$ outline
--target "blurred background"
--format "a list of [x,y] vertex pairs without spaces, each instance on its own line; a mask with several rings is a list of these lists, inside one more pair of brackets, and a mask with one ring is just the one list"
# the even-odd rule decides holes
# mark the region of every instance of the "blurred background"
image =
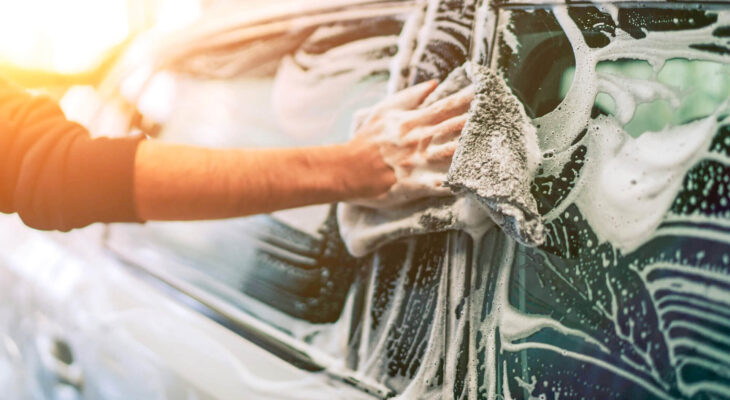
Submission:
[[195,0],[0,0],[0,74],[28,87],[67,86],[70,82],[94,84],[98,82],[115,59],[135,35],[148,30],[167,31],[178,29],[198,17],[202,9],[224,1]]

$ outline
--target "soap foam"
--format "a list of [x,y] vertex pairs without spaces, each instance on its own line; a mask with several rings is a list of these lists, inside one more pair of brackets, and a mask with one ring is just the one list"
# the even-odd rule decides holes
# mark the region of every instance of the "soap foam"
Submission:
[[[717,121],[717,117],[728,110],[724,104],[712,115],[692,123],[667,128],[659,132],[647,132],[638,138],[633,138],[623,127],[633,116],[639,104],[665,99],[673,106],[679,105],[679,95],[676,89],[654,80],[633,79],[597,72],[596,67],[599,62],[620,59],[646,60],[658,71],[669,58],[682,58],[726,62],[723,56],[691,48],[691,44],[707,42],[716,26],[730,23],[726,14],[720,14],[717,24],[691,31],[646,32],[646,38],[636,39],[617,29],[616,36],[607,46],[596,49],[588,47],[580,31],[568,14],[567,8],[556,6],[553,11],[573,48],[576,62],[574,80],[562,103],[551,112],[535,120],[535,124],[540,126],[540,147],[545,152],[551,152],[558,155],[542,164],[547,174],[560,170],[572,151],[571,145],[588,125],[588,133],[583,140],[589,149],[584,170],[568,200],[545,216],[546,220],[557,217],[570,203],[575,202],[601,240],[606,241],[625,252],[630,252],[649,239],[668,209],[687,171],[701,159],[709,154],[709,143],[721,122]],[[589,118],[597,93],[606,93],[613,97],[617,106],[616,117]]]
[[[561,170],[579,144],[589,149],[578,181],[566,199],[545,217],[550,220],[562,217],[569,204],[576,204],[600,239],[627,253],[652,238],[676,195],[688,170],[702,160],[713,160],[728,164],[728,157],[709,152],[709,144],[718,127],[726,122],[727,105],[720,105],[713,114],[686,124],[666,128],[658,132],[646,132],[634,139],[622,126],[630,120],[639,104],[661,99],[677,106],[679,93],[673,88],[648,79],[644,81],[597,73],[597,62],[625,58],[648,60],[657,72],[670,57],[727,62],[727,57],[690,48],[691,43],[708,43],[713,29],[728,24],[726,15],[721,15],[717,23],[699,30],[672,32],[646,32],[645,39],[634,39],[619,29],[608,46],[597,49],[587,47],[581,33],[562,5],[553,9],[576,54],[576,72],[572,87],[560,107],[533,122],[540,127],[540,146],[543,152],[555,155],[541,164],[546,174]],[[616,335],[642,357],[646,366],[623,358],[624,365],[616,365],[595,354],[610,356],[612,351],[603,342],[583,331],[569,327],[549,316],[529,315],[516,308],[510,300],[516,243],[492,230],[482,236],[475,236],[474,253],[468,256],[458,250],[458,239],[448,243],[443,269],[438,289],[449,288],[446,295],[440,290],[434,302],[449,312],[436,311],[421,369],[399,398],[454,398],[453,385],[454,364],[461,354],[460,342],[468,341],[469,356],[462,398],[521,398],[539,399],[541,395],[567,395],[536,376],[520,378],[507,370],[507,364],[499,365],[500,355],[537,349],[552,352],[600,368],[635,384],[658,398],[673,398],[654,364],[652,349],[637,341],[638,332],[622,332],[618,293],[608,284],[612,302],[604,308],[596,299],[595,287],[586,282],[587,299],[615,325]],[[725,277],[713,287],[679,278],[651,282],[646,276],[659,268],[680,270],[684,273],[699,274],[695,267],[651,264],[640,276],[650,291],[673,289],[695,294],[699,298],[721,298],[725,293],[719,289]],[[530,337],[543,329],[577,339],[595,350],[594,355],[584,354],[551,344],[531,341]],[[615,116],[590,117],[597,93],[608,93],[620,104]],[[680,391],[689,396],[707,390],[721,393],[727,387],[717,383],[687,383],[679,378]],[[436,375],[433,362],[443,362],[443,388],[437,389],[428,385]],[[614,249],[602,265],[612,269],[620,252]],[[454,319],[453,301],[463,301],[463,317]],[[525,392],[510,393],[509,379],[513,379]],[[687,233],[685,228],[662,228],[665,234]],[[465,284],[458,273],[470,269],[471,279]],[[689,256],[677,252],[677,264],[686,263]],[[707,279],[719,279],[716,271],[706,271]],[[461,330],[463,320],[469,320],[473,326]],[[692,237],[707,233],[698,229],[690,232]],[[496,275],[482,273],[486,264]],[[548,259],[543,259],[546,268],[554,268]],[[722,340],[727,340],[712,332],[704,332]],[[587,134],[576,141],[587,126]],[[673,366],[678,362],[670,351]],[[607,5],[614,16],[618,10]],[[485,320],[482,307],[488,308]],[[390,309],[383,312],[396,314]]]

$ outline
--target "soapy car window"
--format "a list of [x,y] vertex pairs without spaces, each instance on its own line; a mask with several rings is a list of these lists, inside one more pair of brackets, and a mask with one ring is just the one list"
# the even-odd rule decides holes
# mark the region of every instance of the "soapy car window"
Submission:
[[[171,102],[172,115],[161,128],[158,139],[212,146],[294,146],[322,144],[347,140],[352,111],[372,104],[384,96],[389,65],[402,24],[402,18],[382,18],[331,24],[314,31],[309,39],[268,76],[242,77],[226,80],[195,79],[174,75],[175,95]],[[290,332],[308,324],[332,323],[338,319],[357,268],[353,266],[354,261],[341,244],[333,213],[328,204],[304,210],[225,221],[186,223],[149,223],[142,227],[131,226],[111,227],[112,234],[107,242],[116,252],[148,268],[162,268],[256,315],[261,319]],[[333,48],[341,53],[349,52],[341,66],[333,67],[332,56],[328,51]],[[364,53],[365,60],[355,60],[359,53]],[[297,96],[303,96],[308,99],[303,103]]]
[[[599,62],[596,68],[597,73],[621,78],[636,79],[655,82],[664,85],[668,90],[666,98],[659,98],[638,104],[631,118],[623,127],[633,137],[637,137],[644,132],[661,130],[671,126],[681,125],[712,114],[730,95],[730,66],[718,62],[677,58],[668,60],[656,71],[647,61],[627,59]],[[593,105],[604,114],[617,115],[617,100],[607,93],[599,91]],[[561,79],[559,98],[564,98],[570,87],[575,70],[573,66],[565,70]]]
[[[532,187],[548,230],[546,243],[535,250],[518,245],[495,228],[477,243],[462,232],[437,233],[390,244],[367,259],[367,265],[351,265],[358,273],[336,325],[346,328],[332,342],[346,342],[348,349],[337,357],[359,376],[375,379],[399,394],[437,398],[726,398],[728,361],[730,249],[727,158],[730,153],[730,132],[721,93],[699,111],[688,110],[656,132],[652,121],[639,135],[629,130],[643,100],[671,96],[662,74],[646,79],[643,64],[681,70],[723,67],[729,63],[724,35],[728,30],[728,9],[696,10],[690,5],[651,7],[625,5],[611,8],[566,6],[506,7],[499,12],[491,66],[503,73],[537,126],[544,161]],[[200,272],[240,294],[240,282],[250,276],[256,249],[250,237],[264,234],[264,257],[284,261],[286,274],[265,276],[266,284],[250,289],[268,293],[267,286],[288,286],[282,276],[308,277],[299,271],[315,268],[315,252],[277,242],[286,235],[275,227],[229,221],[231,229],[196,226],[191,243],[173,246]],[[303,303],[297,309],[263,308],[259,318],[296,329],[292,321],[307,321],[318,310]],[[257,312],[249,301],[266,295],[254,294],[241,307]],[[319,334],[311,325],[299,324],[303,332]],[[680,103],[668,103],[679,108],[689,92],[679,91]],[[176,258],[168,253],[157,259],[165,263]],[[158,241],[174,236],[174,225]],[[209,279],[200,279],[200,288],[211,284]],[[295,243],[319,242],[295,238]],[[230,302],[242,301],[232,294]]]
[[728,398],[728,341],[730,337],[730,315],[726,311],[730,296],[730,252],[728,188],[730,131],[727,116],[729,50],[726,38],[730,17],[727,5],[705,10],[695,6],[624,5],[605,7],[510,8],[502,10],[495,62],[534,120],[545,159],[532,187],[549,231],[546,244],[537,249],[519,248],[516,252],[508,290],[510,318],[544,318],[539,329],[513,329],[500,336],[502,349],[496,364],[504,367],[503,388],[516,397],[651,398]]

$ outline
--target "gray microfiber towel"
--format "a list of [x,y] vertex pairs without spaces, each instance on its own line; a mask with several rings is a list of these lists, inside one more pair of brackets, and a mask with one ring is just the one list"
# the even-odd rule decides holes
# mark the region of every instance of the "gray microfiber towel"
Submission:
[[475,98],[470,107],[468,119],[463,131],[447,177],[446,185],[456,193],[474,197],[483,205],[491,218],[506,233],[519,242],[532,247],[544,242],[544,228],[535,200],[530,191],[531,182],[541,158],[537,141],[536,130],[527,116],[521,103],[512,93],[503,80],[483,66],[472,64],[463,70],[475,85]]
[[454,196],[420,199],[396,209],[376,208],[344,203],[338,207],[338,220],[342,237],[349,251],[356,256],[363,256],[385,244],[409,236],[449,230],[464,230],[478,237],[496,224],[517,241],[529,246],[540,245],[544,239],[544,228],[534,199],[530,192],[531,181],[541,158],[537,143],[536,130],[529,121],[521,104],[514,96],[501,78],[478,64],[466,63],[450,74],[424,102],[426,106],[471,84],[475,84],[475,97],[445,184],[454,192]]

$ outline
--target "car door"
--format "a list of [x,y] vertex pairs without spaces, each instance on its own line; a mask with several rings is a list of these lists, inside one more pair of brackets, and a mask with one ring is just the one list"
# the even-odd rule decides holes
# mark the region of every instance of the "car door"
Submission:
[[[389,395],[390,389],[342,365],[346,357],[349,322],[343,311],[352,300],[350,288],[358,272],[359,261],[348,254],[342,244],[331,205],[323,205],[259,216],[221,221],[164,223],[149,222],[142,226],[109,226],[104,242],[105,250],[169,294],[288,363],[338,384],[357,388],[364,397]],[[389,7],[375,16],[328,22],[310,30],[295,52],[284,54],[277,70],[221,76],[219,68],[185,73],[188,64],[158,69],[148,68],[143,64],[110,81],[118,96],[115,101],[105,100],[105,104],[121,103],[128,112],[126,129],[145,131],[159,140],[216,147],[272,147],[334,143],[346,140],[352,113],[385,96],[389,66],[408,7]],[[306,104],[314,111],[290,109],[292,98],[299,104]],[[327,85],[331,90],[312,97],[317,85]],[[88,124],[103,126],[103,112]],[[334,66],[326,63],[338,56],[345,62]],[[205,50],[190,57],[209,57]],[[350,392],[342,392],[343,399],[355,396]],[[158,56],[147,54],[147,61]]]
[[727,166],[728,43],[725,33],[730,22],[728,5],[641,3],[591,5],[513,5],[507,2],[500,6],[497,36],[491,65],[503,74],[535,123],[545,159],[532,187],[549,232],[546,243],[536,250],[517,246],[500,308],[513,321],[501,329],[495,375],[503,374],[502,390],[516,397],[649,398],[725,398],[729,397],[727,343],[730,333],[725,307],[730,299],[728,289]]

